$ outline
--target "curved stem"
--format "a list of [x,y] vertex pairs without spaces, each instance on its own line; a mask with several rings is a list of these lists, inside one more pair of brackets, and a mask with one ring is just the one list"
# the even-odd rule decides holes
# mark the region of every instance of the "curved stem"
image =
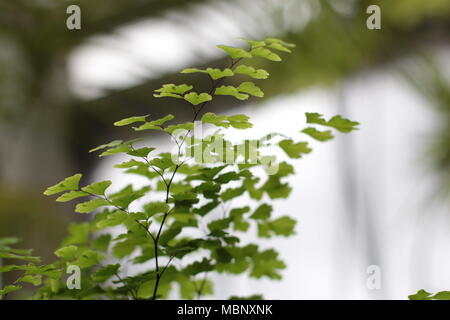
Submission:
[[[158,243],[161,233],[167,217],[171,210],[169,210],[164,216],[159,228],[157,236],[153,238],[154,246],[156,277],[152,300],[156,300],[157,293],[160,281],[161,278],[165,270],[170,263],[172,259],[170,259],[167,265],[160,274],[159,269]],[[169,201],[170,189],[174,178],[176,174],[179,169],[183,164],[183,163],[176,165],[171,177],[168,182],[163,178],[166,185],[166,200],[165,198],[166,205]],[[202,110],[210,101],[204,101],[198,108],[194,113],[194,116],[192,122],[196,121],[199,115]],[[212,85],[209,94],[213,94],[217,88],[222,82],[225,78],[222,78],[215,82],[211,77]],[[178,154],[180,154],[183,145],[187,137],[193,130],[188,130],[182,141],[179,143],[177,143],[178,149]],[[241,58],[235,60],[233,59],[231,60],[231,64],[229,68],[232,69],[243,59]],[[203,290],[203,287],[206,280],[206,274],[205,277],[200,290]]]
[[197,292],[197,300],[200,299],[201,296],[205,285],[206,283],[208,272],[205,272],[204,277],[200,285],[200,287]]

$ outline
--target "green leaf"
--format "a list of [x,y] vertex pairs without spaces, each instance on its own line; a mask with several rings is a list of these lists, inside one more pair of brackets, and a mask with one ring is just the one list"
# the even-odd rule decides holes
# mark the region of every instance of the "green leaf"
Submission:
[[215,90],[215,95],[230,95],[235,97],[240,100],[246,100],[250,97],[249,96],[248,94],[240,93],[237,88],[236,88],[232,86],[227,86],[223,85]]
[[187,202],[197,203],[198,201],[197,194],[193,192],[180,192],[182,193],[173,194],[171,200],[172,198],[175,203],[182,202],[184,202],[189,201]]
[[183,70],[182,69],[181,73],[203,73],[207,74],[214,80],[216,80],[225,77],[233,76],[234,74],[232,70],[228,68],[227,68],[223,70],[215,68],[207,68],[206,70],[202,70],[197,68],[188,68]]
[[184,69],[179,73],[185,74],[196,73],[206,73],[206,71],[201,69],[195,68],[186,68]]
[[221,197],[223,201],[227,201],[237,197],[243,194],[246,190],[245,188],[241,187],[237,188],[230,188],[225,190],[221,195]]
[[254,67],[243,65],[239,65],[234,71],[234,73],[247,75],[255,79],[266,79],[269,77],[269,73],[267,71],[263,69],[257,69],[256,71]]
[[12,292],[17,291],[23,288],[21,286],[11,285],[7,285],[9,286],[5,286],[1,291],[0,289],[0,296],[2,296]]
[[328,121],[325,120],[321,114],[317,113],[306,113],[307,123],[313,124],[317,124],[332,127],[341,132],[346,133],[359,129],[357,127],[360,123],[343,118],[339,115],[333,117]]
[[19,239],[18,239],[14,237],[6,237],[4,238],[0,238],[0,250],[8,250],[10,249],[9,245],[15,244],[19,242]]
[[65,179],[57,184],[46,189],[46,190],[43,195],[51,195],[59,193],[64,191],[68,191],[77,190],[79,182],[82,176],[81,174],[76,174],[72,176]]
[[103,206],[110,206],[109,202],[104,199],[98,198],[99,199],[94,199],[87,202],[81,203],[76,205],[75,212],[82,213],[89,213]]
[[237,114],[237,115],[228,116],[228,122],[229,120],[231,126],[236,129],[245,129],[252,128],[253,126],[253,124],[249,122],[249,117],[245,115],[241,114]]
[[189,131],[194,129],[194,123],[190,122],[186,122],[188,123],[183,123],[175,125],[171,125],[164,129],[167,132],[172,134],[174,131],[178,130],[182,130]]
[[16,282],[24,282],[33,284],[35,286],[40,286],[42,283],[42,275],[25,275],[17,280]]
[[150,122],[152,124],[160,126],[164,125],[165,123],[175,118],[174,117],[172,114],[168,114],[168,115],[164,117]]
[[270,227],[268,223],[258,223],[257,227],[258,233],[258,237],[265,238],[270,238],[271,236],[271,232]]
[[172,226],[162,233],[159,239],[159,243],[162,245],[165,245],[175,238],[178,234],[180,234],[182,230],[180,227]]
[[105,151],[98,156],[101,157],[117,154],[120,153],[126,153],[133,150],[132,149],[131,146],[127,145],[119,145],[118,147],[112,148]]
[[118,273],[120,268],[120,264],[110,264],[101,268],[97,271],[91,276],[94,281],[99,282],[103,282],[109,279],[114,276]]
[[291,50],[278,43],[273,43],[269,45],[268,46],[268,47],[279,51],[290,53],[292,52]]
[[109,148],[117,147],[118,145],[122,144],[123,141],[121,140],[115,140],[111,142],[106,144],[103,144],[90,150],[89,149],[89,153],[91,153],[102,149]]
[[213,222],[208,223],[208,229],[212,232],[218,230],[223,230],[228,228],[231,222],[231,219],[229,218],[223,218],[225,219],[220,219],[212,221]]
[[226,264],[230,262],[233,258],[233,256],[229,253],[227,249],[221,247],[214,251],[214,257],[217,262],[222,264]]
[[276,43],[288,48],[293,48],[297,46],[295,44],[286,42],[280,39],[274,38],[266,38],[265,41],[270,44],[272,44]]
[[308,143],[307,142],[303,142],[295,143],[290,139],[286,139],[279,142],[279,146],[283,149],[288,156],[295,159],[301,158],[302,155],[310,153],[313,150],[308,147]]
[[144,187],[140,189],[134,191],[132,185],[129,185],[124,188],[118,192],[113,194],[109,195],[109,200],[116,206],[120,208],[126,208],[130,205],[129,204],[138,199],[142,197],[149,191],[149,187]]
[[193,88],[193,86],[185,84],[178,85],[170,84],[164,84],[161,89],[154,90],[160,94],[154,94],[154,97],[168,97],[183,98],[182,95]]
[[166,92],[162,92],[158,94],[156,94],[152,95],[156,98],[170,97],[174,98],[183,99],[183,96],[173,93]]
[[291,165],[285,162],[281,162],[280,164],[279,162],[277,176],[280,177],[285,177],[294,174],[294,167]]
[[116,168],[131,168],[136,166],[140,167],[141,166],[146,166],[146,163],[139,161],[138,161],[134,159],[130,159],[130,160],[114,166]]
[[273,210],[272,206],[271,206],[267,204],[261,204],[254,212],[250,217],[251,218],[257,220],[266,220],[270,218],[272,210]]
[[89,249],[87,249],[80,255],[75,263],[77,265],[81,268],[87,268],[97,264],[103,259],[103,256],[99,253],[93,250]]
[[82,197],[89,196],[89,194],[85,192],[81,191],[72,191],[65,193],[56,199],[57,202],[66,202]]
[[274,249],[269,249],[258,253],[253,256],[253,266],[249,276],[259,278],[265,276],[272,279],[281,279],[281,275],[277,272],[281,269],[284,269],[286,266],[283,261],[278,259],[278,254]]
[[0,258],[6,259],[10,259],[21,260],[32,262],[40,262],[40,258],[38,257],[31,256],[28,254],[20,254],[20,251],[18,254],[10,252],[0,251]]
[[70,245],[70,246],[63,247],[55,251],[54,253],[56,256],[65,260],[72,260],[76,258],[78,254],[78,247],[74,245]]
[[223,70],[214,68],[207,68],[206,71],[211,77],[214,81],[215,80],[225,77],[229,77],[234,75],[233,71],[231,69],[227,68]]
[[295,229],[296,221],[288,216],[284,216],[270,222],[269,223],[270,229],[277,235],[281,235],[286,237],[294,234],[295,233]]
[[113,237],[109,234],[104,234],[102,235],[101,235],[94,240],[93,239],[92,246],[93,248],[102,251],[107,251],[112,238]]
[[85,244],[89,241],[88,240],[90,229],[90,227],[88,222],[83,222],[85,223],[80,223],[78,224],[74,223],[70,224],[68,229],[69,233],[69,235],[65,238],[63,242],[63,246],[65,246],[73,244]]
[[166,247],[166,251],[167,255],[179,258],[180,259],[184,257],[186,255],[198,249],[199,248],[198,244],[194,241],[190,241],[184,242],[186,241],[181,241],[181,242],[177,244],[174,246],[170,246]]
[[330,130],[324,131],[320,131],[312,127],[308,127],[301,131],[304,133],[319,141],[325,141],[335,138]]
[[431,298],[432,294],[423,290],[419,290],[416,294],[412,295],[410,295],[407,297],[411,300],[431,300]]
[[144,206],[144,210],[148,217],[150,217],[158,213],[164,213],[168,212],[169,208],[169,205],[164,202],[151,202]]
[[245,207],[232,209],[230,212],[230,217],[233,221],[233,227],[235,231],[247,231],[250,225],[244,218],[244,214],[249,212],[250,208],[247,206]]
[[143,148],[135,149],[133,150],[128,152],[127,154],[133,156],[144,158],[148,157],[148,154],[153,151],[155,150],[155,148],[145,147],[141,147]]
[[155,125],[150,122],[147,122],[138,127],[133,127],[133,130],[138,131],[151,130],[155,130],[160,131],[164,129],[160,126]]
[[81,190],[91,194],[98,195],[100,196],[105,194],[106,189],[110,186],[111,186],[112,182],[108,180],[106,181],[96,182],[87,186],[83,187]]
[[263,194],[263,190],[262,190],[258,187],[256,187],[256,183],[258,183],[260,179],[258,178],[246,178],[243,183],[243,187],[248,191],[249,195],[252,199],[259,200],[262,198]]
[[145,115],[143,116],[135,116],[123,119],[114,123],[114,126],[123,126],[131,124],[138,122],[145,122],[147,117],[150,115]]
[[210,212],[214,209],[219,205],[219,202],[214,200],[214,201],[209,202],[206,204],[198,208],[194,208],[193,211],[195,213],[201,215],[199,216],[204,216]]
[[[138,127],[134,127],[132,128],[136,131],[151,130],[163,130],[162,124],[163,125],[170,120],[174,119],[174,116],[171,114],[168,115],[160,119],[155,120],[150,122],[147,122]],[[180,98],[182,98],[181,95]]]
[[241,179],[241,176],[237,173],[233,171],[232,171],[219,175],[216,179],[215,177],[214,181],[221,184],[225,184],[231,181],[237,181]]
[[124,240],[126,241],[119,242],[115,244],[112,250],[114,256],[120,259],[121,259],[131,254],[135,251],[136,247],[136,242],[132,240]]
[[204,258],[200,261],[196,261],[187,266],[184,270],[185,273],[192,276],[192,275],[196,275],[203,272],[208,272],[213,270],[214,266],[211,260],[206,258]]
[[262,191],[263,190],[268,194],[271,199],[286,198],[287,198],[292,190],[288,183],[281,183],[280,178],[279,176],[275,175],[271,175],[266,182],[262,187]]
[[239,38],[239,39],[244,41],[251,45],[251,47],[252,49],[256,47],[262,47],[266,45],[265,41],[261,41],[249,39],[243,38]]
[[443,291],[436,293],[432,298],[436,300],[450,300],[450,291]]
[[227,116],[223,115],[217,116],[216,114],[209,112],[203,115],[201,120],[203,124],[204,123],[207,123],[212,124],[216,126],[228,128],[230,124],[227,118]]
[[217,47],[221,49],[227,53],[232,59],[247,58],[251,58],[252,56],[253,55],[249,52],[245,51],[245,50],[240,48],[227,46],[223,45],[218,45]]
[[210,112],[203,115],[202,119],[201,119],[203,123],[207,123],[212,124],[219,127],[223,127],[227,128],[231,126],[237,129],[245,129],[253,127],[253,124],[249,122],[249,117],[241,114],[229,116],[222,115],[218,116],[215,114]]
[[0,267],[0,273],[8,272],[13,271],[26,271],[31,270],[35,268],[35,266],[34,264],[31,264],[27,265],[9,265],[2,267]]
[[350,121],[350,120],[343,118],[342,117],[338,115],[339,116],[335,116],[328,121],[328,125],[336,129],[341,132],[346,133],[350,132],[354,130],[357,130],[356,126],[358,126],[359,122]]
[[191,92],[185,95],[184,94],[184,99],[194,105],[198,105],[204,102],[211,101],[212,99],[211,95],[210,95],[207,93],[201,93],[199,94],[195,92]]
[[180,295],[182,299],[184,299],[191,300],[195,298],[196,291],[196,287],[194,285],[193,281],[187,276],[183,274],[179,274],[176,278],[177,281],[180,289]]
[[251,53],[254,57],[255,56],[267,59],[271,61],[273,61],[278,62],[282,60],[280,57],[280,56],[266,48],[260,47],[254,49],[253,50],[252,48]]
[[264,97],[264,95],[263,91],[252,82],[244,82],[236,89],[240,92],[242,92],[258,97]]
[[115,212],[110,214],[105,217],[107,218],[96,223],[97,227],[103,229],[103,228],[107,228],[119,225],[123,223],[123,222],[127,220],[128,216],[125,212],[121,211],[117,211]]

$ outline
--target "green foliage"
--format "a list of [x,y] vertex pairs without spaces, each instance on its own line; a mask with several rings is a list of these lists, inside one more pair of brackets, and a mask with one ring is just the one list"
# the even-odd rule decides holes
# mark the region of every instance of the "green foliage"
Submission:
[[358,123],[341,117],[340,115],[332,117],[329,121],[324,120],[322,115],[321,115],[317,113],[306,113],[307,123],[313,124],[317,124],[325,126],[332,127],[341,132],[346,133],[350,132],[353,130],[357,129],[356,127],[360,124]]
[[266,79],[269,77],[269,73],[266,70],[262,69],[256,69],[252,67],[244,65],[238,65],[234,71],[235,74],[240,74],[247,75],[255,79]]
[[21,286],[9,285],[7,286],[6,286],[1,290],[0,291],[0,297],[1,297],[8,294],[8,293],[16,291],[21,289],[22,288]]
[[251,53],[243,49],[239,48],[222,45],[220,45],[216,46],[224,51],[233,59],[252,58],[252,57]]
[[302,154],[307,154],[311,152],[313,150],[308,147],[308,143],[306,142],[302,142],[294,143],[294,141],[290,139],[282,140],[279,144],[280,146],[289,157],[292,158],[296,159],[301,158]]
[[407,297],[411,300],[450,300],[450,291],[442,291],[435,294],[430,293],[424,290],[419,290],[416,294],[410,295]]
[[205,102],[210,101],[212,100],[212,96],[207,93],[202,93],[198,94],[195,92],[190,92],[184,96],[184,99],[194,105],[198,105]]
[[150,115],[146,115],[144,116],[135,116],[124,119],[121,120],[114,123],[115,126],[124,126],[138,122],[145,122],[146,118]]
[[78,184],[82,176],[81,174],[76,174],[72,176],[67,178],[55,185],[51,187],[47,188],[47,190],[43,193],[46,195],[51,195],[59,193],[66,191],[73,191],[78,189]]
[[204,73],[209,75],[212,79],[212,80],[216,80],[225,77],[229,77],[234,75],[233,71],[231,69],[227,68],[223,70],[215,68],[207,68],[206,70],[202,70],[197,68],[187,68],[180,72],[183,73]]
[[251,49],[251,54],[254,56],[262,57],[263,58],[268,59],[268,60],[277,62],[282,60],[280,56],[266,48],[260,47],[259,47],[252,50]]
[[319,141],[326,141],[332,139],[334,137],[331,131],[330,130],[324,131],[320,131],[315,128],[311,127],[309,127],[302,130],[302,132],[306,134]]
[[[294,46],[279,39],[269,38],[262,41],[243,39],[250,47],[246,49],[218,45],[230,58],[230,65],[223,68],[190,68],[182,70],[183,74],[200,73],[210,77],[211,87],[207,92],[195,92],[190,84],[165,84],[155,91],[154,97],[183,99],[193,111],[192,122],[168,124],[175,116],[168,115],[160,119],[151,119],[150,115],[134,116],[114,122],[115,126],[131,126],[135,132],[154,130],[166,133],[175,145],[175,151],[159,153],[153,146],[135,147],[142,139],[128,141],[116,140],[94,148],[90,152],[100,151],[100,156],[128,155],[129,159],[114,166],[130,174],[138,175],[147,179],[146,185],[138,190],[129,185],[118,191],[113,191],[113,182],[108,180],[80,186],[81,174],[74,175],[47,189],[45,195],[61,194],[56,200],[62,202],[76,200],[75,212],[91,214],[92,218],[87,222],[70,225],[68,236],[55,251],[56,261],[50,265],[35,265],[40,261],[29,252],[11,248],[12,239],[0,239],[0,257],[6,259],[19,259],[29,264],[4,266],[0,272],[19,270],[25,272],[16,282],[30,283],[39,287],[33,298],[38,299],[153,299],[166,298],[175,288],[179,288],[179,296],[186,299],[198,298],[213,293],[213,283],[207,278],[211,273],[244,274],[254,278],[281,279],[281,272],[286,266],[276,250],[251,243],[242,243],[242,235],[252,233],[258,238],[287,237],[295,234],[296,220],[289,216],[280,216],[268,201],[288,197],[292,189],[287,178],[294,173],[294,166],[284,161],[277,161],[276,156],[263,154],[272,143],[290,158],[297,159],[313,151],[306,142],[276,134],[268,134],[260,139],[232,143],[225,138],[227,128],[243,130],[253,127],[248,116],[241,114],[228,116],[213,114],[204,108],[219,95],[228,95],[242,100],[265,96],[260,87],[253,82],[243,81],[234,86],[223,82],[232,77],[249,77],[259,80],[269,78],[267,71],[239,63],[254,56],[279,62],[282,58],[272,50],[288,54]],[[322,115],[307,113],[307,123],[331,127],[342,132],[353,131],[358,123],[337,116],[325,121]],[[64,277],[67,266],[77,266],[82,270],[81,290],[67,290]],[[321,142],[333,138],[331,131],[320,131],[311,126],[302,131]],[[194,124],[198,121],[216,130],[211,134],[199,137],[193,135]],[[142,273],[126,273],[124,264],[141,265]],[[0,291],[3,295],[21,288],[13,284]],[[252,201],[244,207],[238,205],[244,196]],[[110,232],[112,227],[121,230],[119,234]],[[190,264],[172,262],[188,259]],[[260,295],[244,299],[262,299]]]

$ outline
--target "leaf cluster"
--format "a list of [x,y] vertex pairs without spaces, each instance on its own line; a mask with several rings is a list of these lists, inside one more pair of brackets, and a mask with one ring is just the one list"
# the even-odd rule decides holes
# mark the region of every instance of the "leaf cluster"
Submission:
[[[165,84],[154,92],[154,98],[184,99],[193,111],[192,122],[176,123],[172,114],[155,120],[150,115],[132,116],[115,122],[114,126],[128,126],[136,132],[151,130],[165,133],[174,144],[174,152],[159,152],[154,146],[146,146],[143,138],[128,141],[114,140],[94,148],[89,152],[98,152],[100,157],[126,155],[129,159],[114,166],[128,174],[144,177],[147,182],[144,187],[136,188],[131,184],[117,191],[111,180],[86,183],[81,174],[75,174],[48,188],[44,195],[58,195],[56,202],[76,201],[75,212],[92,215],[90,221],[71,225],[67,236],[55,253],[56,263],[40,266],[31,252],[16,250],[9,247],[13,240],[4,238],[0,243],[0,258],[22,259],[30,264],[1,267],[0,272],[20,270],[25,273],[17,282],[30,282],[39,288],[33,297],[39,299],[67,298],[78,299],[152,299],[165,298],[177,287],[182,298],[191,299],[213,293],[213,283],[207,278],[211,273],[245,274],[253,278],[281,279],[281,272],[286,266],[275,249],[262,247],[255,243],[244,243],[242,235],[254,234],[256,238],[288,237],[295,234],[296,220],[291,216],[275,212],[271,203],[276,199],[287,199],[292,191],[287,178],[295,173],[293,165],[276,157],[279,152],[267,155],[268,148],[274,146],[290,159],[299,159],[313,151],[308,142],[271,133],[257,140],[245,139],[238,143],[232,143],[225,138],[227,129],[246,130],[253,126],[248,116],[240,114],[228,116],[201,111],[218,96],[228,96],[241,100],[264,97],[263,89],[249,79],[262,80],[269,78],[268,71],[248,65],[248,61],[255,57],[277,62],[281,60],[280,53],[290,53],[294,45],[278,39],[270,38],[260,41],[243,39],[248,45],[247,49],[222,45],[217,46],[229,56],[230,64],[223,68],[189,68],[182,70],[182,74],[200,73],[210,78],[211,88],[205,91],[188,84]],[[345,133],[355,130],[358,123],[336,116],[327,121],[323,116],[315,113],[306,113],[307,125],[323,126]],[[81,290],[68,290],[65,284],[66,269],[74,264],[81,269]],[[325,141],[334,138],[331,130],[323,131],[311,126],[299,131],[319,141]],[[213,134],[199,137],[192,134],[197,122],[214,130]],[[126,273],[127,265],[140,265],[144,272]],[[234,86],[223,82],[232,77],[242,78],[241,84]],[[2,295],[21,288],[13,284],[2,289]],[[261,175],[258,168],[266,169],[267,174]]]

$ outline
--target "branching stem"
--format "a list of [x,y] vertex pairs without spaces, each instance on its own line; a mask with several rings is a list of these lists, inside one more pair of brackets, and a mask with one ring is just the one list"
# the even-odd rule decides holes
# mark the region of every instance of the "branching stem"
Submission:
[[[155,265],[156,273],[156,278],[152,300],[156,300],[160,280],[165,270],[171,262],[173,257],[169,261],[167,265],[160,274],[159,269],[158,242],[164,225],[169,214],[171,210],[164,214],[163,219],[161,223],[156,237],[153,238],[154,244]],[[175,176],[180,167],[184,164],[182,163],[176,165],[169,181],[165,180],[162,174],[160,175],[165,183],[166,185],[166,197],[165,202],[168,203],[170,194],[170,188],[173,182]],[[208,94],[212,95],[220,84],[221,84],[224,78],[222,78],[215,82],[211,77],[211,88]],[[195,122],[202,110],[210,101],[206,101],[201,104],[194,113],[194,116],[192,122]],[[193,130],[188,130],[183,139],[180,143],[177,143],[178,149],[178,154],[180,154],[183,145],[187,137]],[[229,68],[233,70],[233,69],[242,59],[243,58],[232,60]],[[204,283],[206,279],[202,283],[201,290],[203,290]]]

